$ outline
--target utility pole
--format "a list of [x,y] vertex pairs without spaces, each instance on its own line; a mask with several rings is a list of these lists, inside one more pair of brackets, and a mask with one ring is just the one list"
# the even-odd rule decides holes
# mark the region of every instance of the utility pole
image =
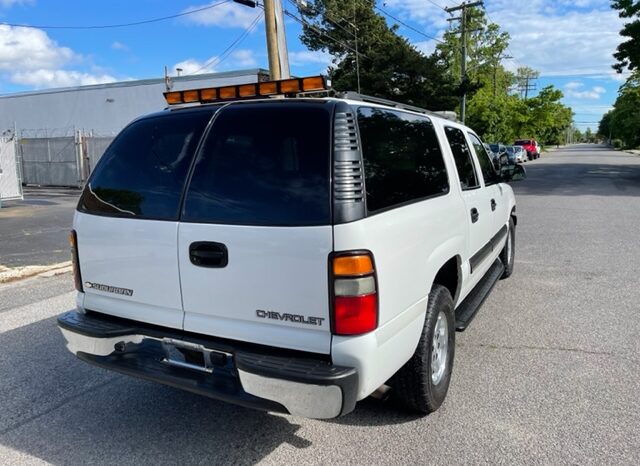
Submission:
[[527,67],[522,67],[518,69],[518,73],[517,77],[519,85],[518,89],[521,93],[525,101],[528,99],[529,91],[536,90],[536,85],[529,82],[538,78],[539,74],[540,73]]
[[495,59],[493,66],[493,98],[495,99],[497,95],[497,67],[501,60],[506,59],[511,59],[514,57],[507,55],[503,55],[499,54]]
[[[272,80],[286,79],[290,77],[289,64],[284,22],[283,10],[281,0],[263,0],[263,4],[265,19],[265,26],[270,78]],[[253,8],[257,7],[257,2],[253,0],[232,0],[236,3]]]
[[280,62],[278,52],[278,44],[276,20],[276,14],[274,0],[264,0],[265,24],[267,48],[270,74],[270,80],[280,80],[281,78]]
[[[450,13],[461,10],[461,16],[456,18],[451,18],[451,20],[460,20],[461,46],[461,84],[464,86],[466,82],[467,41],[467,10],[470,8],[483,5],[483,1],[475,1],[473,2],[464,2],[458,6],[445,8],[445,12]],[[466,92],[463,88],[460,104],[461,109],[460,114],[461,123],[465,123],[466,105]]]

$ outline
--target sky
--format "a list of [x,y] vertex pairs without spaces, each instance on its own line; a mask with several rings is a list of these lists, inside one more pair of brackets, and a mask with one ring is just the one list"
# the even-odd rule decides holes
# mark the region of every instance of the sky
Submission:
[[[262,10],[222,0],[0,0],[0,94],[40,89],[158,77],[162,77],[165,64],[174,75],[179,67],[184,74],[268,67]],[[490,21],[497,23],[512,36],[508,52],[513,58],[503,62],[508,69],[514,70],[519,66],[528,66],[541,72],[536,84],[538,90],[551,84],[564,92],[563,102],[574,110],[576,126],[583,131],[588,127],[595,131],[602,114],[611,108],[619,88],[628,74],[619,75],[610,68],[614,61],[612,54],[622,39],[619,32],[624,23],[610,7],[610,0],[485,0],[485,8]],[[377,0],[377,6],[402,22],[399,32],[424,53],[431,53],[444,32],[451,26],[444,8],[459,4],[457,0]],[[299,40],[300,24],[287,15],[285,25],[292,73],[300,76],[323,73],[332,59],[326,53],[309,51]],[[166,20],[113,28],[95,27],[139,22],[174,15],[181,15]],[[284,9],[298,16],[294,0],[282,0]],[[397,23],[387,15],[388,24]]]

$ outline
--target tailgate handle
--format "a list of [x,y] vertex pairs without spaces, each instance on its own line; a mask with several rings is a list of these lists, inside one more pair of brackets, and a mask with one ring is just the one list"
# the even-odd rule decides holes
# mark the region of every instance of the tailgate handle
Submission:
[[221,243],[211,242],[193,242],[189,248],[189,255],[191,263],[196,266],[212,268],[224,268],[228,263],[228,252],[225,245]]

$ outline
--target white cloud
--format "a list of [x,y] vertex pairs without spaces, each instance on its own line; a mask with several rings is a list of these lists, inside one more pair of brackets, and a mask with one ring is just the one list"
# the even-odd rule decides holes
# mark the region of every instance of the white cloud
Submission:
[[173,67],[174,71],[179,68],[182,69],[181,74],[184,75],[198,74],[209,73],[215,71],[212,65],[216,58],[217,57],[211,57],[210,59],[202,61],[195,60],[190,58],[177,63]]
[[584,87],[584,85],[582,82],[576,81],[570,81],[564,85],[565,90],[575,90]]
[[[621,40],[619,32],[624,22],[605,0],[486,0],[485,5],[491,22],[498,24],[512,36],[508,52],[516,60],[506,61],[504,65],[511,69],[525,65],[540,71],[543,77],[560,76],[600,75],[603,79],[625,80],[609,68],[614,62],[612,55]],[[424,33],[438,37],[449,27],[446,20],[450,15],[426,0],[386,0],[384,9],[413,25],[423,25]],[[421,50],[427,52],[435,48],[434,41],[425,41],[415,44]],[[451,2],[436,0],[441,6],[449,6]],[[401,27],[400,32],[405,35],[413,34]]]
[[104,73],[93,73],[64,69],[70,64],[82,62],[82,57],[74,52],[70,48],[61,46],[54,41],[42,30],[33,28],[13,27],[0,24],[0,76],[15,84],[37,88],[94,84],[115,81],[114,77]]
[[33,70],[57,67],[69,62],[75,58],[73,51],[66,47],[60,47],[55,41],[51,40],[44,31],[32,28],[13,27],[0,24],[0,71],[10,71],[18,69],[27,70]]
[[241,49],[232,53],[221,61],[219,56],[213,56],[203,60],[198,60],[193,58],[189,58],[179,62],[173,66],[173,70],[180,68],[182,69],[181,74],[185,75],[209,73],[218,71],[220,67],[228,69],[253,67],[257,66],[257,61],[252,50],[246,49]]
[[97,75],[85,72],[62,70],[50,70],[40,69],[40,70],[25,72],[16,72],[11,75],[11,81],[17,84],[34,86],[32,87],[36,88],[65,87],[80,85],[89,85],[113,82],[116,80],[113,76],[107,74]]
[[127,45],[123,43],[118,41],[114,41],[111,45],[111,48],[115,50],[128,51],[130,50],[128,46]]
[[570,81],[564,85],[564,88],[566,97],[569,97],[577,99],[582,99],[595,100],[600,98],[602,94],[606,93],[606,89],[601,86],[595,86],[588,90],[581,90],[584,86],[583,82],[575,81]]
[[[491,19],[499,24],[511,34],[510,49],[517,62],[540,71],[542,76],[575,76],[600,74],[604,77],[612,78],[613,72],[610,67],[614,62],[612,55],[621,40],[619,33],[623,22],[607,4],[605,9],[580,10],[573,6],[574,2],[557,2],[538,0],[494,0],[488,6],[491,11]],[[596,6],[596,1],[586,0],[576,5],[585,7]],[[598,6],[602,6],[604,2],[598,2]]]
[[[205,26],[214,26],[230,28],[236,27],[243,28],[247,28],[252,24],[256,17],[260,12],[256,10],[233,2],[228,2],[212,8],[194,13],[185,17],[186,21]],[[181,13],[197,10],[218,3],[218,0],[208,4],[188,7]]]
[[236,67],[244,68],[249,67],[253,67],[257,65],[257,62],[254,55],[254,51],[247,49],[241,49],[234,52],[230,55],[230,62],[226,61],[227,64],[231,63],[231,67],[235,68]]
[[6,8],[13,7],[11,6],[18,5],[22,5],[33,4],[35,0],[0,0],[0,6]]
[[289,52],[289,60],[291,65],[298,66],[303,66],[311,64],[317,64],[322,65],[326,67],[330,65],[333,57],[328,53],[321,51],[317,51],[304,50],[298,51]]

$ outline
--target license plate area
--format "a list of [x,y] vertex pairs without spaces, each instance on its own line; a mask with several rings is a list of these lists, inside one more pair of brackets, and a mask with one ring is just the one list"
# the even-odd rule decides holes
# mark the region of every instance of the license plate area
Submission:
[[161,362],[170,366],[193,370],[210,374],[217,369],[228,369],[232,364],[232,354],[207,348],[200,344],[169,338],[164,338],[161,343],[164,350],[165,355],[161,360]]

